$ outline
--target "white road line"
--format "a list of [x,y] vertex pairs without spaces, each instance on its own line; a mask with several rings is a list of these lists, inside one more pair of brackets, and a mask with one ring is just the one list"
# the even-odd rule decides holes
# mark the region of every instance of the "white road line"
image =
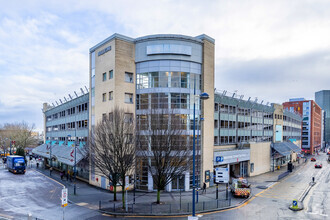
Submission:
[[305,212],[306,214],[317,215],[326,216],[324,217],[329,216],[327,214],[317,213],[309,212]]
[[277,182],[273,182],[268,184],[265,186],[268,188],[275,184]]

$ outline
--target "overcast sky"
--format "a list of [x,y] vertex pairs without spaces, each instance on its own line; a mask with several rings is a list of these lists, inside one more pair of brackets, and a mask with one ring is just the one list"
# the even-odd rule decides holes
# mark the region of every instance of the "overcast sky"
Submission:
[[216,53],[215,87],[219,90],[226,90],[232,93],[237,90],[238,95],[244,95],[244,99],[258,97],[258,101],[281,103],[293,97],[302,97],[313,100],[316,91],[330,88],[330,0],[282,0],[211,1],[207,0],[189,1],[172,0],[164,1],[118,1],[62,0],[32,1],[0,0],[0,123],[24,121],[35,124],[39,131],[43,129],[42,103],[62,99],[88,85],[89,63],[89,48],[113,34],[118,33],[134,38],[152,34],[179,34],[195,36],[205,33],[215,39]]

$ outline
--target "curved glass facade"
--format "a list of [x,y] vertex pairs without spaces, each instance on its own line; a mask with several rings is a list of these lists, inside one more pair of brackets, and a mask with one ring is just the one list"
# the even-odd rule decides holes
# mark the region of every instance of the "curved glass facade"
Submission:
[[[180,60],[155,60],[136,63],[136,112],[138,129],[142,132],[148,129],[156,119],[152,115],[148,113],[148,109],[158,109],[165,113],[164,117],[171,118],[168,122],[170,124],[172,119],[180,121],[180,128],[184,132],[182,138],[181,136],[182,141],[188,141],[189,148],[192,149],[193,118],[194,94],[194,89],[197,96],[201,93],[201,71],[202,65],[198,63]],[[196,115],[197,119],[200,114],[200,102],[197,98],[195,101]],[[141,183],[140,188],[147,183],[147,175],[141,175]],[[171,183],[172,190],[178,190],[183,185]],[[197,125],[196,124],[196,134],[198,137],[200,133]],[[185,184],[191,185],[192,179],[190,174],[190,181]],[[201,155],[197,154],[197,159],[198,161]]]
[[[201,64],[197,64],[193,62],[166,60],[161,60],[157,61],[148,61],[139,63],[136,65],[137,71],[137,86],[136,84],[137,89],[136,106],[138,119],[140,118],[139,115],[146,115],[140,110],[149,109],[171,109],[178,117],[182,118],[182,123],[184,126],[185,130],[193,130],[190,125],[193,118],[192,113],[194,101],[193,96],[195,88],[196,90],[196,94],[200,94],[201,88]],[[200,102],[196,100],[195,105],[196,111],[196,115],[200,115]],[[138,121],[142,128],[146,126],[142,121],[138,120]]]

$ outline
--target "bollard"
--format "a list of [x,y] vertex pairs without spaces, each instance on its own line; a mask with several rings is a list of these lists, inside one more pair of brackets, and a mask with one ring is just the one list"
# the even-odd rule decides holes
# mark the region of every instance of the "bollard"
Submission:
[[315,179],[316,178],[312,177],[312,181],[314,184]]
[[216,199],[218,199],[218,184],[216,184]]

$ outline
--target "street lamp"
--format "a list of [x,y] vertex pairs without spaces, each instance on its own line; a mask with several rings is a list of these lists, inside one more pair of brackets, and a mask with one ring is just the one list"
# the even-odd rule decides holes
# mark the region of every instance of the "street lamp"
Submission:
[[50,143],[49,141],[50,149],[50,167],[49,172],[50,170],[50,177],[52,173],[52,145],[50,140],[49,139]]
[[[192,216],[195,216],[195,186],[195,153],[196,155],[195,148],[195,139],[196,141],[195,132],[195,111],[196,107],[195,107],[196,89],[196,76],[194,79],[194,98],[193,115],[193,186],[192,203]],[[207,93],[203,93],[197,97],[201,98],[199,99],[202,100],[206,100],[210,97],[209,96]]]
[[[76,195],[76,148],[77,150],[76,145],[77,137],[74,138],[76,138],[74,146],[74,195]],[[71,137],[71,135],[68,135],[68,137]],[[76,129],[75,131],[75,136],[76,134]]]
[[[199,157],[197,157],[197,188],[199,188],[199,181],[200,183],[199,174],[200,170],[199,169]],[[199,136],[197,135],[197,152],[201,151],[201,148],[199,148],[199,139],[198,137],[200,137],[201,132],[199,132]],[[200,117],[199,118],[197,125],[197,130],[199,130],[198,126],[199,124],[201,129],[201,121],[202,121],[205,119]],[[199,194],[197,190],[196,199],[197,204],[199,200],[198,198]],[[200,152],[199,155],[200,157]]]

